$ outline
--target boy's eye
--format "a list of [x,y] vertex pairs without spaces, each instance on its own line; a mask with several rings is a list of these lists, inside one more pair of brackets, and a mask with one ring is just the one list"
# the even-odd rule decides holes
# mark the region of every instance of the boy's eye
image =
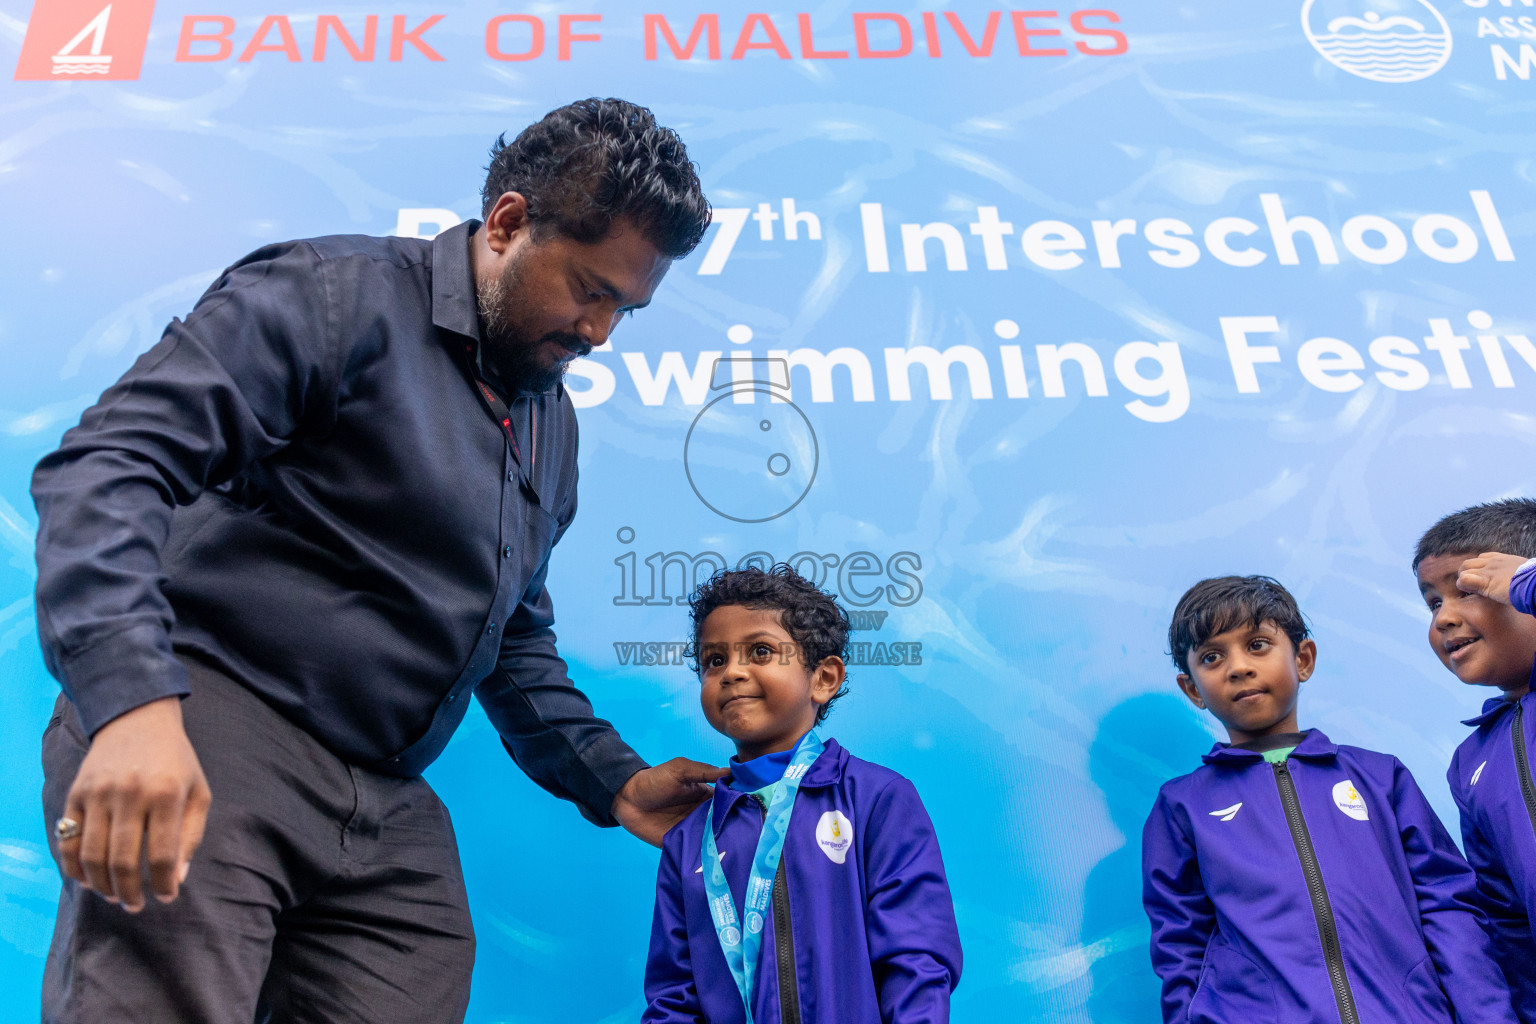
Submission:
[[1267,637],[1255,637],[1249,644],[1251,650],[1259,651],[1271,646],[1272,642]]
[[1215,652],[1207,652],[1200,656],[1199,661],[1200,664],[1205,665],[1213,664],[1220,656]]
[[761,660],[772,657],[774,650],[772,646],[766,643],[758,643],[753,646],[752,653],[754,657]]

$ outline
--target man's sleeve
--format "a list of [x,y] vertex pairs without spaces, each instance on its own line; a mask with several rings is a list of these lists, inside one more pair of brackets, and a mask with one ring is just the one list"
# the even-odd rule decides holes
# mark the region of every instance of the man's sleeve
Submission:
[[1484,915],[1476,903],[1476,878],[1407,769],[1394,759],[1392,799],[1399,832],[1413,885],[1426,945],[1442,986],[1453,1007],[1457,1024],[1517,1024],[1506,981],[1494,958]]
[[701,1024],[703,1017],[693,973],[684,905],[682,827],[672,829],[664,841],[658,871],[653,925],[644,977],[644,989],[647,1006],[642,1016],[642,1024]]
[[1203,885],[1194,845],[1175,818],[1170,801],[1161,791],[1143,831],[1143,903],[1152,928],[1150,951],[1153,967],[1162,981],[1161,1002],[1164,1022],[1185,1022],[1198,985],[1207,947],[1215,929],[1215,912]]
[[913,785],[905,779],[898,779],[879,792],[867,817],[864,853],[867,891],[866,934],[882,1020],[888,1024],[947,1024],[952,990],[958,985],[962,968],[962,954],[949,886],[934,829]]
[[[603,827],[618,825],[611,812],[613,800],[630,777],[649,765],[624,742],[609,722],[596,717],[586,696],[570,681],[567,664],[557,655],[552,604],[546,585],[550,551],[546,555],[505,628],[497,669],[477,687],[476,694],[514,761],[533,781],[552,794],[575,803],[585,818]],[[551,551],[575,516],[573,487],[551,542]],[[544,514],[530,507],[527,514]]]
[[87,734],[139,704],[188,692],[184,672],[171,653],[168,635],[174,616],[162,592],[161,549],[167,537],[173,506],[189,504],[208,488],[228,480],[250,463],[283,447],[303,422],[333,414],[340,356],[328,329],[325,269],[311,247],[302,243],[261,249],[222,274],[184,321],[173,321],[160,340],[108,389],[33,472],[32,493],[38,512],[36,608],[45,661],[79,711]]

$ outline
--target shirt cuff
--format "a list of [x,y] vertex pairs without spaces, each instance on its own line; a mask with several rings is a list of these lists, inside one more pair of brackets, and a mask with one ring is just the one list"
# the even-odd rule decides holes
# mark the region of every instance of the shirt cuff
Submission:
[[601,827],[616,827],[619,823],[612,813],[612,805],[618,793],[634,774],[651,766],[615,732],[610,730],[581,751],[581,759],[592,774],[593,788],[577,803],[584,818]]
[[1524,562],[1513,575],[1510,586],[1510,603],[1516,610],[1528,615],[1536,614],[1532,607],[1536,604],[1536,557]]
[[139,706],[170,696],[182,697],[190,693],[185,667],[175,657],[164,629],[158,625],[141,625],[110,635],[60,662],[60,675],[66,694],[78,711],[84,733],[89,737],[110,721]]

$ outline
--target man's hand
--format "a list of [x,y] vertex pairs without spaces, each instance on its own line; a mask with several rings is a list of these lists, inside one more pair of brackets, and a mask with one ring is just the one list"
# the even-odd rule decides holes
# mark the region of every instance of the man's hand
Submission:
[[1515,573],[1527,558],[1495,552],[1486,552],[1474,558],[1468,559],[1461,564],[1456,584],[1461,591],[1480,595],[1505,604],[1510,604],[1510,584]]
[[711,783],[727,774],[727,770],[682,758],[675,758],[664,763],[641,771],[632,776],[617,795],[612,806],[613,815],[625,829],[650,844],[659,847],[665,834],[692,811],[700,803],[711,796]]
[[80,824],[79,836],[58,841],[62,870],[69,877],[132,913],[143,909],[143,864],[147,858],[151,891],[163,902],[174,900],[203,835],[211,796],[198,760],[182,726],[180,698],[169,697],[134,708],[98,729],[65,801],[64,816]]

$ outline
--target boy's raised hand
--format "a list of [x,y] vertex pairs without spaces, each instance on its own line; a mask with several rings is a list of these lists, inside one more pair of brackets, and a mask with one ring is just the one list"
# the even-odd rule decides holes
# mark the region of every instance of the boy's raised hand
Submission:
[[1461,564],[1456,584],[1461,591],[1480,595],[1505,604],[1510,604],[1510,586],[1515,572],[1527,561],[1524,557],[1494,552],[1485,552],[1476,557],[1468,559]]

